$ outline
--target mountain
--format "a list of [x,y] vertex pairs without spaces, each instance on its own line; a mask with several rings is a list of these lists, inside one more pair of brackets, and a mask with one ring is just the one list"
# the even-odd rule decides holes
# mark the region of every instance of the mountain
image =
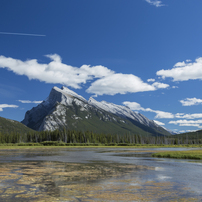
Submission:
[[168,131],[171,135],[175,135],[179,134],[179,133],[168,129],[162,126],[161,127]]
[[119,134],[134,133],[142,135],[171,135],[168,131],[163,128],[155,123],[154,121],[150,120],[141,114],[133,111],[129,108],[125,106],[116,105],[112,103],[104,102],[106,101],[99,102],[91,97],[88,101],[84,98],[73,91],[65,87],[60,88],[53,87],[47,99],[37,106],[26,112],[25,117],[22,123],[31,128],[39,131],[60,129],[64,128],[72,130],[76,130],[87,131],[85,130],[93,131],[99,133],[106,133]]
[[25,133],[33,131],[33,130],[29,128],[23,124],[17,121],[12,120],[1,117],[0,118],[0,133],[10,133],[12,132]]

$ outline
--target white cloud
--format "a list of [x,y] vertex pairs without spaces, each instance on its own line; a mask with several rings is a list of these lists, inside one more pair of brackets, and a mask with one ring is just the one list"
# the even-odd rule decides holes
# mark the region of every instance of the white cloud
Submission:
[[158,119],[168,118],[168,119],[176,117],[171,113],[170,112],[166,112],[158,110],[153,110],[149,108],[145,108],[141,107],[141,105],[139,103],[126,101],[122,103],[127,106],[132,110],[141,111],[151,112],[156,113],[156,116],[153,118]]
[[178,86],[172,86],[173,89],[178,88]]
[[198,127],[199,129],[200,125],[199,124],[185,123],[186,124],[181,124],[178,126],[185,126],[194,127]]
[[157,7],[165,6],[166,5],[162,4],[162,1],[158,0],[144,0],[147,2],[152,5],[156,6]]
[[173,81],[184,81],[191,80],[202,79],[202,57],[199,58],[194,61],[196,62],[191,63],[190,60],[188,60],[185,62],[179,62],[174,65],[174,68],[166,70],[163,69],[158,71],[157,72],[156,74],[164,79],[167,77],[169,77],[173,78]]
[[177,118],[191,119],[193,119],[202,118],[202,113],[188,114],[180,113],[178,113],[174,116]]
[[202,119],[200,120],[189,120],[183,119],[185,120],[170,121],[169,124],[173,124],[181,126],[183,126],[196,127],[201,128],[202,127],[201,123],[202,125]]
[[4,104],[0,104],[0,111],[3,111],[4,108],[17,108],[19,106],[15,105]]
[[179,62],[174,65],[174,67],[182,67],[186,66],[186,64],[183,60],[183,62]]
[[161,111],[157,110],[152,110],[151,112],[157,113],[156,114],[155,118],[158,119],[159,119],[168,118],[166,119],[174,118],[174,115],[172,113],[168,112]]
[[167,84],[156,82],[155,82],[151,85],[157,88],[168,88],[170,86]]
[[198,113],[190,114],[181,113],[171,114],[173,113],[158,110],[154,110],[149,108],[145,108],[141,107],[141,105],[139,103],[135,102],[126,101],[122,103],[126,106],[127,106],[132,110],[136,111],[140,111],[151,112],[156,113],[155,119],[161,119],[165,118],[170,119],[174,118],[183,119],[197,119],[202,118],[202,113]]
[[112,74],[108,76],[101,78],[92,83],[91,85],[87,90],[88,93],[93,93],[99,95],[107,94],[110,95],[114,95],[119,93],[121,94],[132,93],[148,91],[152,91],[157,90],[157,88],[153,86],[143,82],[140,78],[134,75],[130,74],[124,74],[119,73],[115,74]]
[[133,93],[149,91],[154,91],[158,89],[163,88],[163,89],[169,87],[169,85],[167,84],[156,82],[151,85],[142,81],[140,78],[134,75],[130,74],[127,74],[115,73],[110,75],[99,79],[92,83],[90,87],[87,90],[88,93],[93,93],[97,95],[104,95],[102,94],[114,95],[120,93],[120,94]]
[[30,103],[39,104],[43,102],[44,101],[36,101],[22,100],[18,100],[19,102],[24,103]]
[[95,94],[96,95],[92,95],[91,97],[95,97],[95,98],[99,96]]
[[164,123],[156,120],[154,120],[155,123],[161,126],[166,125]]
[[48,83],[61,83],[59,84],[70,86],[74,88],[82,88],[79,86],[83,83],[84,84],[89,80],[91,80],[95,78],[101,78],[114,73],[115,72],[103,66],[94,66],[90,67],[90,65],[84,65],[79,68],[64,64],[62,61],[60,56],[56,54],[52,54],[54,55],[45,55],[48,57],[52,60],[50,63],[46,64],[39,64],[37,60],[35,59],[24,61],[19,60],[2,56],[0,56],[0,68],[6,68],[11,71],[19,75],[23,75],[27,76],[31,81],[31,79],[35,79]]
[[155,82],[155,79],[154,79],[150,78],[152,79],[147,79],[147,82]]
[[57,54],[46,54],[48,55],[44,55],[49,58],[53,61],[60,63],[62,62],[62,58]]
[[141,107],[142,106],[138,103],[136,102],[132,102],[127,101],[123,102],[124,105],[129,107],[131,110],[138,111],[140,110],[145,111],[145,109]]
[[[173,114],[169,112],[166,112],[158,110],[153,110],[149,108],[143,108],[139,103],[135,102],[132,102],[126,101],[122,103],[124,104],[124,105],[129,107],[132,110],[136,111],[140,111],[151,112],[156,113],[155,119],[164,119],[162,118],[170,119],[177,118],[182,120],[178,120],[170,121],[169,124],[174,124],[180,126],[186,126],[193,127],[202,128],[202,119],[199,118],[202,118],[202,113],[189,114],[181,113]],[[159,121],[155,120],[154,120],[157,124],[162,126],[165,125],[165,124]],[[198,120],[186,120],[188,119],[200,119]]]
[[195,98],[187,98],[183,100],[180,100],[180,101],[182,104],[182,106],[189,106],[202,104],[202,99],[198,99],[194,97]]
[[180,133],[193,132],[197,131],[195,130],[182,130],[180,131],[178,132]]
[[106,67],[100,65],[94,66],[87,65],[83,65],[79,68],[64,64],[60,56],[56,54],[47,55],[45,56],[53,60],[49,63],[45,64],[41,64],[35,59],[24,61],[3,56],[0,56],[0,68],[5,68],[19,75],[24,75],[30,79],[36,79],[43,82],[50,83],[59,83],[63,85],[69,86],[76,89],[81,88],[81,84],[84,84],[88,81],[93,81],[90,86],[86,91],[93,94],[98,95],[108,94],[109,95],[132,93],[148,91],[152,91],[156,90],[160,88],[166,88],[170,85],[156,82],[151,85],[142,81],[139,77],[129,74],[116,73]]

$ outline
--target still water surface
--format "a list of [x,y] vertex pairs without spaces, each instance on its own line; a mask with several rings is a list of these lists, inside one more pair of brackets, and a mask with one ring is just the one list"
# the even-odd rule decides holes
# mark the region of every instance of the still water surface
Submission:
[[202,201],[202,161],[167,159],[160,159],[151,157],[152,152],[162,150],[187,150],[180,148],[165,148],[145,149],[123,148],[61,148],[47,149],[8,150],[0,150],[0,201],[82,201]]

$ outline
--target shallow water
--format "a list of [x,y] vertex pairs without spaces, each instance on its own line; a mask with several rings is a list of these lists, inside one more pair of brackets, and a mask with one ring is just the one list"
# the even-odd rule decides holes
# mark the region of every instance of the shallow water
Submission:
[[162,150],[186,150],[183,148],[162,148],[148,149],[116,148],[57,148],[53,149],[46,148],[44,149],[4,150],[0,150],[0,201],[95,201],[202,201],[202,183],[201,179],[202,171],[202,161],[166,159],[160,159],[151,157],[151,152]]

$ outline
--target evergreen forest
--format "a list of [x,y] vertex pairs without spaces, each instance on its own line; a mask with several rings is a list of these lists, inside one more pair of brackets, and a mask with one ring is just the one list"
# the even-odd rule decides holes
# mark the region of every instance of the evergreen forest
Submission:
[[83,132],[83,131],[70,130],[62,129],[64,130],[46,131],[40,131],[42,132],[34,131],[30,131],[25,133],[15,132],[5,132],[7,133],[0,132],[0,144],[15,144],[17,143],[23,145],[28,143],[31,145],[36,145],[38,144],[47,145],[103,145],[114,146],[112,145],[124,146],[138,144],[148,144],[161,145],[165,145],[196,144],[202,144],[202,131],[191,135],[182,134],[178,135],[164,136],[142,136],[138,134],[133,134],[129,133],[124,135],[100,134],[95,133],[91,131],[87,131]]

